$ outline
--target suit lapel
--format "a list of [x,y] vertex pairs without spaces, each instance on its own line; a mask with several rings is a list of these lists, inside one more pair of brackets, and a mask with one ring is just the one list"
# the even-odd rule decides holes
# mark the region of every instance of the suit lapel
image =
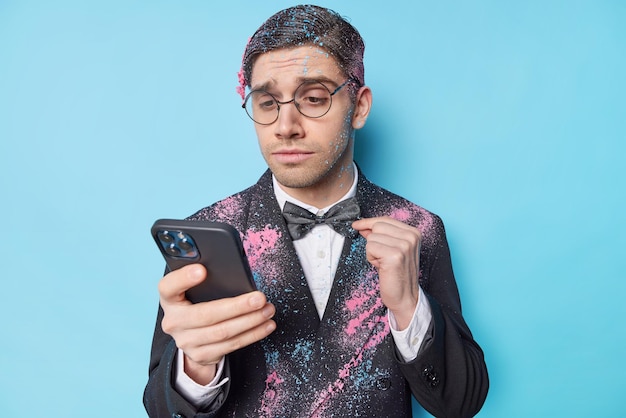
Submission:
[[266,364],[266,374],[265,389],[261,396],[261,406],[258,412],[259,416],[280,416],[280,410],[289,410],[298,400],[293,398],[294,393],[304,395],[305,391],[299,386],[309,380],[314,367],[311,363],[313,345],[319,328],[319,318],[305,277],[273,190],[271,175],[269,170],[250,191],[249,210],[241,230],[246,232],[243,239],[244,245],[257,286],[276,307],[275,319],[277,326],[277,330],[261,342]]
[[[370,363],[366,359],[371,359],[378,346],[390,334],[385,308],[380,299],[377,270],[367,261],[365,250],[366,240],[359,235],[353,239],[346,239],[326,310],[316,337],[314,352],[314,360],[310,364],[316,369],[318,384],[311,386],[318,390],[308,396],[316,400],[310,413],[319,412],[328,405],[327,401],[336,393],[346,390],[352,390],[359,385],[358,380],[366,378],[370,373],[366,370]],[[361,206],[363,218],[373,216],[369,208],[374,202],[364,199],[373,194],[368,182],[360,175],[356,198]]]

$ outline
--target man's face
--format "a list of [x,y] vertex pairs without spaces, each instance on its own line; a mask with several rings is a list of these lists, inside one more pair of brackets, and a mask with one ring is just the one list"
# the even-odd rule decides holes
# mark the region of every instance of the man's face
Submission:
[[[261,151],[266,162],[280,184],[289,192],[303,200],[308,192],[333,194],[338,198],[349,189],[352,180],[353,136],[352,118],[353,108],[350,96],[348,85],[337,92],[332,98],[332,105],[328,113],[319,118],[309,118],[299,113],[293,103],[280,105],[279,118],[272,124],[266,126],[254,123]],[[304,46],[295,48],[277,50],[260,55],[254,63],[251,79],[251,89],[263,88],[281,102],[289,101],[293,98],[295,90],[306,80],[320,80],[331,92],[347,80],[335,60],[322,49],[314,46]]]

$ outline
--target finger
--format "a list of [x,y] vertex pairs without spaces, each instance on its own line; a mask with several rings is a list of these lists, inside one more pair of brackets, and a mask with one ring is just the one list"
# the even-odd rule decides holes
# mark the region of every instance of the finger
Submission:
[[259,310],[265,307],[267,303],[266,295],[259,291],[254,291],[245,294],[230,298],[225,298],[197,304],[199,315],[209,318],[211,324],[215,324]]
[[200,347],[205,345],[218,344],[232,339],[257,327],[270,320],[275,315],[275,309],[273,305],[268,303],[264,308],[245,315],[234,318],[212,325],[201,328],[192,329],[180,334],[176,340],[177,346],[187,352],[191,348]]
[[359,232],[363,237],[367,239],[370,234],[371,234],[373,225],[377,222],[383,218],[364,218],[357,220],[352,223],[352,228]]
[[372,240],[370,239],[366,245],[366,257],[369,262],[379,269],[384,266],[403,265],[406,261],[407,257],[406,255],[408,246],[405,246],[406,242],[398,240],[391,245],[378,241]]
[[363,218],[353,222],[352,227],[356,230],[360,231],[367,230],[373,230],[376,226],[389,225],[393,225],[399,228],[403,229],[412,230],[416,228],[405,223],[401,221],[395,219],[388,216],[381,216],[383,217]]
[[395,222],[399,222],[390,217],[386,216],[381,216],[383,217],[362,218],[353,222],[352,227],[359,231],[368,229],[371,230],[374,226],[376,224],[380,222],[389,222],[387,223]]
[[180,331],[198,328],[203,328],[236,318],[261,309],[266,305],[267,301],[265,295],[257,290],[237,297],[227,298],[193,304],[166,305],[164,308],[165,314],[162,323],[162,327],[165,332],[171,335]]
[[382,229],[393,231],[387,228],[394,227],[403,230],[411,230],[415,228],[387,216],[384,217],[366,218],[353,222],[352,227],[360,233],[364,238],[369,239],[370,234],[373,232],[382,232]]
[[[368,230],[366,238],[369,242],[379,242],[389,246],[401,248],[408,250],[419,246],[421,241],[421,232],[416,228],[394,220],[388,218],[374,223],[371,230]],[[406,247],[407,244],[409,248]]]
[[198,363],[206,365],[216,363],[224,356],[261,340],[265,338],[273,332],[276,328],[276,324],[273,320],[269,320],[261,324],[229,339],[218,343],[197,347],[191,354],[185,353],[189,358]]
[[384,266],[388,268],[394,268],[393,266],[407,265],[406,262],[413,264],[418,262],[421,243],[421,236],[419,232],[416,228],[405,228],[383,222],[380,222],[375,225],[373,231],[367,236],[366,255],[369,262],[379,269]]
[[371,230],[371,228],[378,218],[362,218],[358,220],[357,220],[352,223],[352,228],[360,232],[367,230]]
[[419,247],[421,240],[421,234],[416,230],[408,230],[389,225],[382,226],[379,226],[368,235],[367,239],[368,243],[378,242],[387,246],[397,248],[406,251],[412,250]]
[[419,236],[412,233],[402,233],[395,235],[380,233],[373,233],[369,235],[366,246],[366,252],[368,259],[384,259],[387,264],[392,264],[402,263],[407,260],[418,259],[421,244]]
[[192,264],[168,273],[159,283],[158,288],[162,305],[181,303],[189,304],[184,294],[187,290],[195,286],[206,279],[206,270],[201,264]]

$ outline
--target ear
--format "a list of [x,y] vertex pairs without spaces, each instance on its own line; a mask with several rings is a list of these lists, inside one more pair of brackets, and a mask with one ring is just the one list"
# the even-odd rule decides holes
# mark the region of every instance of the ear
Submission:
[[359,90],[356,97],[355,104],[355,109],[353,115],[352,121],[352,125],[353,129],[359,129],[364,126],[370,111],[372,104],[372,92],[370,88],[366,86],[362,86]]

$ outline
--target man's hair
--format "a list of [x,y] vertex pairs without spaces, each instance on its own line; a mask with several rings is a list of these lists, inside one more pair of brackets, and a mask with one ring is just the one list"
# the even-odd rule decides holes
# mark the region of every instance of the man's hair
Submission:
[[323,49],[334,58],[347,77],[352,79],[360,86],[364,85],[364,71],[363,58],[365,45],[362,38],[358,31],[345,19],[333,10],[313,5],[298,5],[278,12],[265,21],[249,40],[244,53],[242,67],[239,76],[240,86],[238,90],[243,95],[244,86],[250,86],[252,69],[256,58],[261,54],[278,49],[310,45],[315,45]]

